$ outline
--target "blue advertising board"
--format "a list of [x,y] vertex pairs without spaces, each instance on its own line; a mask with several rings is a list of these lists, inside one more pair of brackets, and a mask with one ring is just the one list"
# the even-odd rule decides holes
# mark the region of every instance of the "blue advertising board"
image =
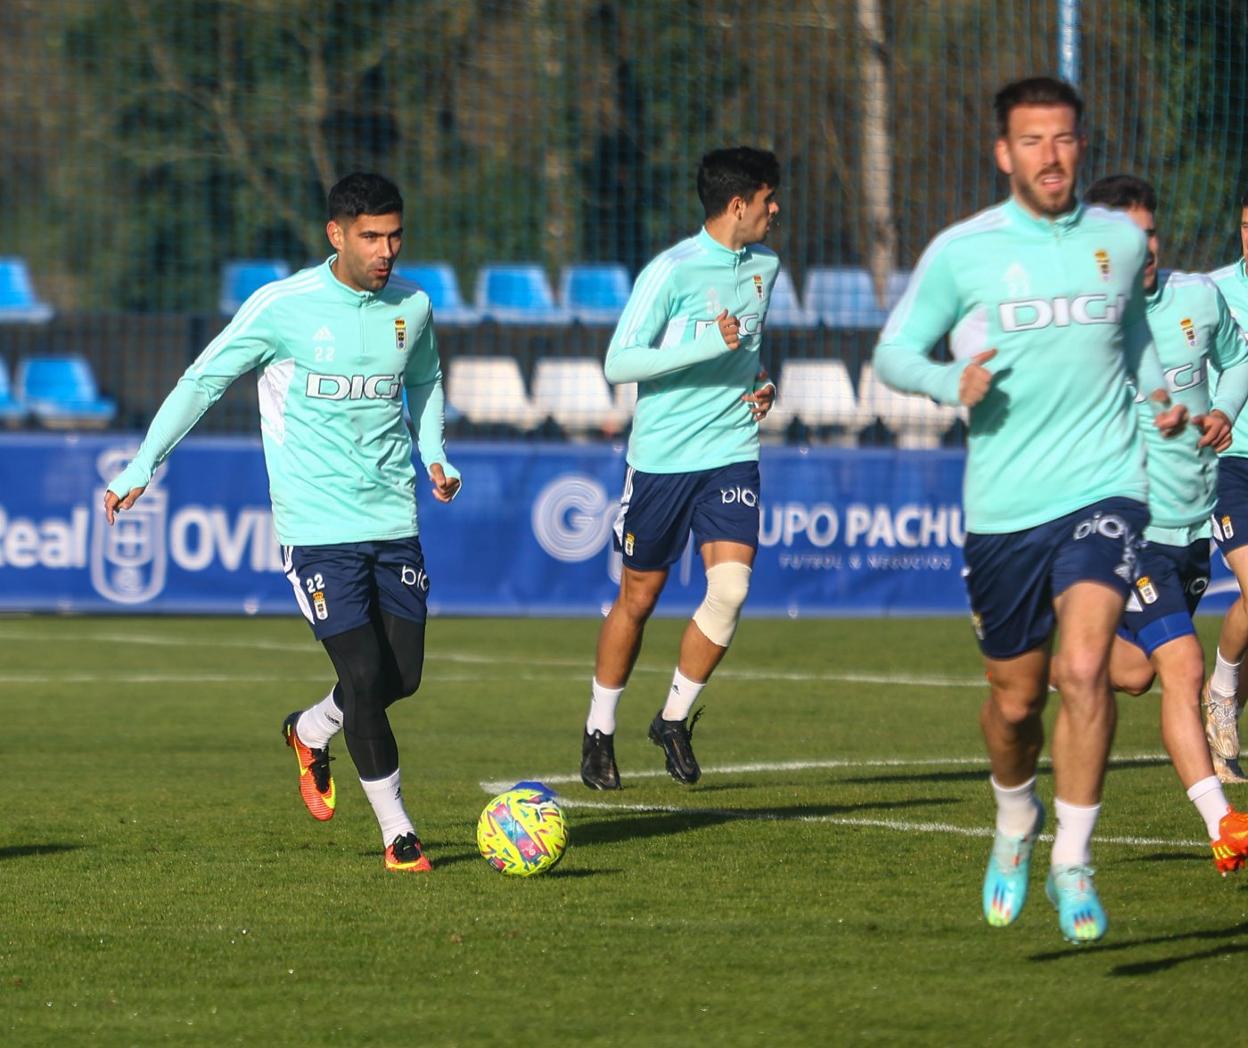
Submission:
[[[0,442],[0,611],[291,614],[296,610],[272,524],[260,441],[248,438],[189,438],[173,453],[141,500],[110,529],[100,512],[105,484],[131,456],[138,441],[123,435],[11,435]],[[923,450],[766,447],[763,452],[760,546],[746,613],[789,617],[965,612],[961,551],[965,537],[960,498],[963,451]],[[421,498],[421,532],[431,581],[430,610],[446,614],[553,615],[599,614],[611,605],[621,567],[611,537],[625,468],[622,447],[598,444],[464,443],[452,448],[452,459],[464,475],[464,492],[449,506]],[[703,599],[704,577],[692,546],[672,570],[659,613],[687,614]],[[1219,562],[1209,604],[1224,606],[1235,585]]]

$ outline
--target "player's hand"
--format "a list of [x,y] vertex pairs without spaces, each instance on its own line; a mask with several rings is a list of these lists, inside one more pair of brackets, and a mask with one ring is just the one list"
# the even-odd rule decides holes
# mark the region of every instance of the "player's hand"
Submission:
[[724,342],[729,350],[736,350],[740,344],[739,330],[740,328],[738,318],[729,314],[725,308],[716,319]]
[[754,421],[759,422],[767,415],[774,403],[776,395],[776,387],[770,383],[767,369],[761,368],[755,380],[767,384],[751,393],[743,395],[741,399],[750,405],[751,413]]
[[958,393],[960,402],[968,408],[977,405],[986,397],[992,385],[993,373],[983,366],[997,355],[997,349],[990,349],[976,355],[962,373],[960,377]]
[[111,527],[115,521],[116,513],[130,509],[141,496],[145,490],[145,486],[131,489],[124,499],[120,498],[111,491],[106,489],[104,497],[104,510],[107,522]]
[[1214,409],[1207,414],[1193,416],[1191,422],[1202,430],[1202,435],[1197,444],[1198,448],[1212,446],[1215,452],[1221,453],[1227,450],[1231,445],[1232,424],[1228,416],[1218,409]]
[[449,503],[455,496],[461,484],[460,478],[448,478],[441,463],[434,463],[429,470],[431,480],[433,485],[432,490],[435,499],[444,503]]
[[1172,405],[1168,393],[1163,389],[1157,389],[1148,397],[1156,406],[1154,410],[1154,424],[1166,438],[1172,438],[1180,434],[1185,428],[1189,417],[1186,407],[1180,404]]

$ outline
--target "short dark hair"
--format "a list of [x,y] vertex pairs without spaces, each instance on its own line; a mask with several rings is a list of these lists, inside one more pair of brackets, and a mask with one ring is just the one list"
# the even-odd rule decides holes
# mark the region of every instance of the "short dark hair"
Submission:
[[1054,106],[1069,106],[1074,110],[1077,124],[1081,122],[1084,106],[1081,98],[1073,86],[1063,80],[1046,76],[1022,79],[1008,84],[998,91],[994,99],[994,107],[1000,136],[1005,137],[1008,133],[1009,115],[1013,108],[1025,105]]
[[1248,191],[1245,191],[1240,200],[1240,208],[1243,209],[1248,208]]
[[1156,213],[1158,204],[1155,189],[1151,184],[1144,180],[1128,174],[1115,174],[1098,179],[1089,187],[1084,196],[1084,201],[1089,204],[1097,204],[1116,209],[1128,209],[1135,205]]
[[381,175],[370,173],[354,172],[339,180],[329,192],[327,202],[328,217],[331,221],[341,218],[354,219],[362,215],[382,215],[403,212],[403,200],[396,185]]
[[697,173],[697,192],[709,220],[723,213],[736,195],[748,199],[764,186],[775,188],[780,184],[780,171],[777,159],[772,152],[748,147],[735,147],[710,151],[702,157]]

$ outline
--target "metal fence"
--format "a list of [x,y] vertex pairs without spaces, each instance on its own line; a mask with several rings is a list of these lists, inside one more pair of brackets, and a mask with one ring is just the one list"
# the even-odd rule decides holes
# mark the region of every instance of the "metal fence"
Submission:
[[[1020,74],[1062,72],[1077,80],[1088,102],[1085,180],[1118,170],[1143,175],[1159,187],[1163,265],[1204,271],[1238,255],[1236,200],[1247,183],[1248,6],[1240,0],[929,0],[671,0],[425,0],[401,4],[314,0],[9,0],[0,10],[0,252],[25,264],[35,307],[0,328],[0,359],[15,378],[31,354],[82,353],[118,407],[113,426],[139,426],[194,352],[222,325],[228,263],[257,258],[295,269],[324,256],[323,195],[349,169],[383,170],[401,184],[407,201],[407,260],[443,263],[465,301],[460,323],[442,328],[448,370],[458,356],[515,360],[522,396],[534,401],[546,358],[601,358],[611,327],[572,316],[504,319],[477,295],[490,263],[528,263],[561,311],[568,266],[607,262],[628,281],[649,257],[699,225],[693,173],[704,149],[740,142],[771,147],[782,160],[781,221],[772,238],[793,285],[793,312],[769,325],[768,346],[785,401],[785,369],[792,360],[840,360],[849,386],[831,382],[814,397],[848,397],[849,425],[779,417],[772,439],[894,440],[871,401],[862,367],[885,309],[927,240],[941,227],[1001,198],[1005,186],[990,160],[992,92]],[[577,427],[548,413],[509,428],[537,434],[615,434],[628,409],[627,391],[612,393],[613,421]],[[252,428],[254,393],[242,388],[204,423],[218,429]],[[961,429],[952,419],[938,440],[958,442]]]

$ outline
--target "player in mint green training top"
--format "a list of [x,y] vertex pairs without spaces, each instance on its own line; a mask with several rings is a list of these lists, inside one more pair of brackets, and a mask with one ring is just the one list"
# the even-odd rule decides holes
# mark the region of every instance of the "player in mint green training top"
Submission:
[[418,531],[411,437],[402,411],[405,390],[417,433],[417,443],[437,500],[449,501],[459,489],[459,475],[447,461],[443,445],[443,395],[429,299],[419,287],[390,277],[402,240],[402,199],[395,185],[378,175],[357,173],[340,180],[329,193],[327,235],[336,252],[325,263],[259,289],[192,364],[158,411],[133,462],[109,485],[104,508],[110,525],[141,496],[157,468],[235,378],[254,370],[258,376],[261,428],[276,529],[298,605],[331,658],[339,681],[321,703],[287,716],[282,733],[298,759],[301,797],[315,819],[329,820],[337,807],[327,745],[340,728],[381,828],[386,869],[417,872],[431,868],[401,798],[398,750],[385,709],[418,687],[423,665],[428,586]]
[[[1135,577],[1140,539],[1148,520],[1145,461],[1129,379],[1159,399],[1157,422],[1168,432],[1180,429],[1187,415],[1181,406],[1160,410],[1169,397],[1145,319],[1142,273],[1148,251],[1142,233],[1125,215],[1079,206],[1073,188],[1084,145],[1081,98],[1068,84],[1046,77],[1007,84],[994,98],[999,130],[994,159],[1009,179],[1010,199],[944,231],[928,246],[874,353],[877,374],[892,387],[971,409],[964,500],[968,528],[965,578],[991,692],[980,713],[997,803],[996,834],[981,893],[985,918],[994,927],[1013,923],[1025,901],[1031,852],[1045,818],[1034,788],[1054,629],[1060,634],[1064,686],[1052,744],[1057,829],[1046,888],[1065,938],[1079,942],[1101,938],[1108,923],[1094,888],[1090,846],[1116,716],[1107,674],[1110,646]],[[948,333],[955,363],[936,363],[928,353]]]
[[1204,677],[1204,655],[1192,618],[1210,579],[1210,517],[1216,500],[1217,454],[1231,445],[1231,426],[1248,398],[1248,344],[1213,282],[1203,274],[1158,273],[1157,200],[1153,186],[1128,174],[1099,179],[1085,192],[1084,203],[1123,210],[1148,237],[1149,257],[1144,272],[1148,322],[1172,398],[1186,407],[1194,420],[1213,415],[1214,422],[1199,439],[1194,431],[1167,440],[1151,424],[1151,410],[1138,402],[1148,455],[1150,521],[1140,555],[1139,574],[1111,652],[1110,677],[1114,687],[1138,696],[1149,689],[1155,675],[1161,677],[1161,737],[1184,788],[1206,825],[1217,869],[1223,874],[1243,868],[1248,847],[1248,816],[1231,810],[1212,762],[1201,719],[1201,687]]
[[615,538],[623,559],[620,592],[600,630],[590,706],[582,742],[581,778],[592,789],[619,789],[613,743],[616,706],[639,653],[643,630],[663,588],[671,565],[680,558],[692,532],[706,566],[707,592],[682,637],[677,668],[666,701],[651,721],[649,738],[664,749],[667,770],[679,783],[697,782],[701,770],[691,748],[692,721],[686,722],[695,700],[728,648],[747,594],[759,531],[759,423],[772,405],[775,391],[759,367],[762,330],[779,263],[775,254],[761,245],[779,209],[774,198],[781,174],[773,154],[745,147],[712,151],[701,159],[696,186],[707,217],[703,229],[651,260],[639,275],[606,354],[605,373],[611,383],[638,382],[638,399],[627,456],[628,467]]
[[[1248,646],[1248,417],[1241,413],[1234,426],[1232,446],[1219,463],[1217,501],[1213,517],[1214,538],[1224,559],[1234,573],[1241,594],[1225,614],[1219,635],[1214,671],[1206,685],[1203,696],[1206,732],[1217,772],[1222,782],[1239,783],[1248,782],[1239,762],[1240,748],[1238,722],[1245,700],[1245,689],[1241,681],[1240,667]],[[1241,328],[1248,331],[1248,193],[1243,194],[1235,211],[1240,234],[1241,256],[1237,261],[1210,273]]]

